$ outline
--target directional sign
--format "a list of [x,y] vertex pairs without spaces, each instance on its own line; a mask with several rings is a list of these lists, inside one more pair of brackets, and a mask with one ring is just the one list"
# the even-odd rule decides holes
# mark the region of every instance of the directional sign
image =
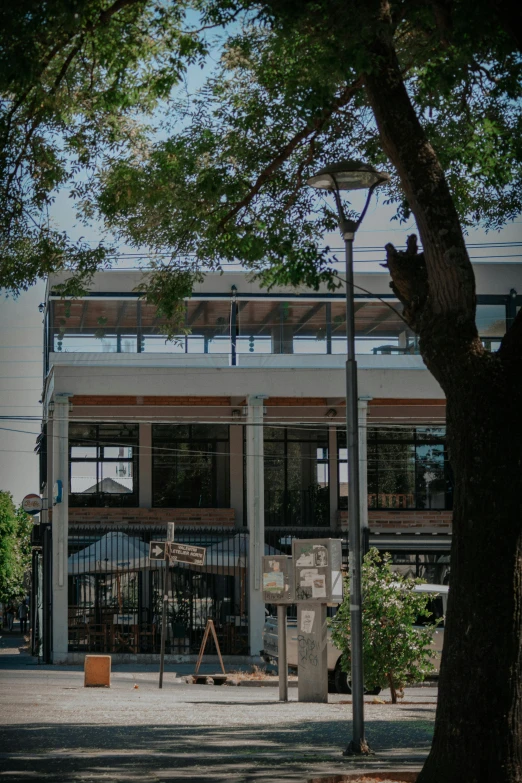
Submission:
[[149,556],[150,560],[166,560],[167,541],[151,541],[149,545]]
[[176,561],[200,566],[204,564],[206,552],[206,548],[174,542],[169,544],[170,552],[170,558]]

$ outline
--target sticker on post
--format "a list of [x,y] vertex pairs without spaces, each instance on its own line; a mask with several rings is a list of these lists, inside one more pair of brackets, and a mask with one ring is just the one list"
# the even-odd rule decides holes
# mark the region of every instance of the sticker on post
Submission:
[[312,582],[312,598],[326,598],[326,576],[323,574],[315,576]]
[[314,568],[315,569],[304,569],[299,573],[300,581],[300,587],[311,587],[313,583],[313,578],[318,575],[318,571]]
[[263,591],[271,593],[280,593],[284,591],[284,576],[283,572],[279,571],[275,571],[273,572],[263,573]]
[[313,567],[315,564],[313,551],[306,551],[302,552],[296,562],[296,567]]
[[314,565],[318,567],[324,567],[328,565],[328,553],[326,547],[319,545],[314,545],[313,548],[314,561]]
[[303,610],[301,613],[301,632],[311,634],[315,617],[315,610]]

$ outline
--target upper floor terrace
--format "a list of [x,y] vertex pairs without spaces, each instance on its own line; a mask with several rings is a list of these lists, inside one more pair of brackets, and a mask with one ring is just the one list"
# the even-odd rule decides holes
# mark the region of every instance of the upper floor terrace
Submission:
[[[342,287],[336,291],[280,288],[267,292],[245,272],[209,273],[185,303],[184,319],[178,335],[172,340],[167,340],[165,319],[136,290],[143,279],[142,271],[113,270],[97,273],[87,296],[77,299],[62,298],[54,293],[54,287],[64,276],[51,276],[48,283],[45,317],[45,372],[54,364],[69,363],[68,358],[76,363],[97,363],[94,354],[123,354],[121,364],[127,363],[134,353],[132,364],[151,366],[163,364],[198,367],[210,363],[218,366],[341,367],[346,350],[345,294]],[[402,307],[391,291],[389,275],[384,271],[356,273],[355,333],[356,352],[371,366],[421,367],[417,339],[402,318]],[[522,302],[522,265],[483,262],[476,265],[477,291],[477,324],[481,338],[488,349],[495,350]],[[319,363],[312,357],[326,357]],[[388,357],[385,361],[369,357]]]

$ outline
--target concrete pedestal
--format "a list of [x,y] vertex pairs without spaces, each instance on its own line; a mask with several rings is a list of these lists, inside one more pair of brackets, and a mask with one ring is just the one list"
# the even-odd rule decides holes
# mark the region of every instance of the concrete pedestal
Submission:
[[326,604],[308,603],[298,603],[297,633],[298,653],[298,701],[303,702],[311,702],[326,703],[328,698],[327,642]]

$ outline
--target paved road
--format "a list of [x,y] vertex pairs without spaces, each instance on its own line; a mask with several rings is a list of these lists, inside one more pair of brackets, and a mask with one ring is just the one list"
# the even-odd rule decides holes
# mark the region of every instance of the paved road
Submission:
[[376,754],[364,763],[341,757],[350,736],[350,698],[331,694],[329,705],[298,704],[295,689],[291,689],[289,704],[277,702],[277,689],[186,685],[173,671],[166,674],[163,691],[158,690],[157,672],[123,669],[113,674],[111,689],[83,689],[83,674],[78,667],[38,667],[30,657],[18,652],[16,637],[0,640],[0,777],[10,781],[43,781],[95,783],[120,783],[184,781],[195,783],[276,783],[305,781],[308,777],[363,768],[419,768],[428,751],[432,733],[436,695],[435,688],[411,689],[406,695],[407,704],[397,706],[374,704],[368,698],[366,707],[367,737]]

